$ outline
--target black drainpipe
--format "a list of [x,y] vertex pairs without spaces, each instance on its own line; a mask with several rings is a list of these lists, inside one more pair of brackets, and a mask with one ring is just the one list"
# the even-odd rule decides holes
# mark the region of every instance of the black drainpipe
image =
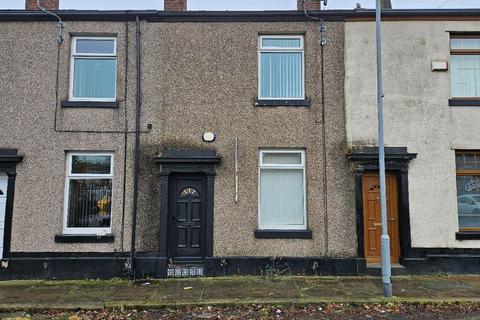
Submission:
[[131,248],[130,253],[131,271],[131,275],[134,281],[136,277],[135,270],[135,258],[136,254],[135,250],[136,236],[136,231],[138,199],[139,170],[140,139],[140,121],[141,99],[141,73],[140,75],[141,67],[140,58],[141,60],[140,38],[141,34],[140,27],[140,21],[139,16],[136,16],[136,95],[135,136],[134,163],[134,180],[133,193],[132,216],[132,225]]
[[328,176],[327,163],[328,159],[327,154],[326,124],[326,113],[325,106],[326,108],[325,95],[325,54],[326,34],[325,36],[326,28],[325,23],[321,20],[320,27],[320,35],[321,57],[321,94],[322,116],[322,138],[323,160],[323,183],[324,191],[323,195],[324,209],[325,239],[325,253],[328,257],[329,251],[329,243],[328,220]]

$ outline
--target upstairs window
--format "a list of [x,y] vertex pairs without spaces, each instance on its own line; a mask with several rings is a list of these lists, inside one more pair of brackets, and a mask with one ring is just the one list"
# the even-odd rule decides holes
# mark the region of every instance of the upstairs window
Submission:
[[111,232],[111,215],[112,193],[113,165],[113,154],[87,153],[69,153],[67,157],[67,171],[65,187],[65,211],[64,234],[106,234]]
[[476,98],[480,97],[480,36],[468,36],[452,35],[450,43],[451,47],[450,67],[451,73],[451,77],[452,97],[457,98]]
[[259,99],[269,99],[274,100],[283,99],[304,99],[304,40],[303,36],[259,36]]
[[74,37],[72,43],[71,69],[70,90],[70,101],[116,101],[116,72],[117,58],[116,53],[117,49],[116,38],[94,37]]
[[261,150],[259,162],[259,229],[306,230],[306,203],[305,180],[305,154],[304,150]]
[[457,186],[457,200],[460,231],[480,230],[480,151],[457,151],[456,156]]

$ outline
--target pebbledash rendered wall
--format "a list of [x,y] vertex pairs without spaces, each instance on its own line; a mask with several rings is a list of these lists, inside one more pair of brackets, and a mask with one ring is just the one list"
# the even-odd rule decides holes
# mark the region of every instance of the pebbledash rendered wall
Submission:
[[[346,153],[343,82],[344,74],[343,63],[344,31],[343,22],[327,22],[325,57],[325,123],[322,123],[319,30],[318,22],[305,21],[291,22],[149,22],[143,24],[142,43],[142,127],[152,123],[152,132],[142,135],[141,144],[142,153],[138,229],[138,251],[157,251],[159,242],[159,169],[152,159],[168,148],[191,149],[213,149],[221,159],[216,171],[214,191],[214,205],[213,252],[215,257],[356,257],[356,231],[354,205],[354,190],[347,167]],[[313,239],[255,239],[254,232],[258,227],[258,151],[262,148],[297,148],[306,150],[307,223],[313,234]],[[306,96],[313,104],[309,107],[255,107],[254,102],[258,94],[258,36],[265,34],[305,34],[305,74]],[[235,202],[235,138],[239,141],[239,202]],[[203,142],[202,134],[208,131],[214,132],[218,138],[212,143]],[[322,147],[322,125],[326,126],[326,150]],[[325,165],[327,176],[327,188],[323,182]],[[324,199],[325,193],[327,201],[326,210]],[[323,156],[326,151],[326,163]]]
[[[450,41],[449,31],[467,32],[480,30],[480,21],[451,21],[447,18],[424,21],[413,21],[409,19],[398,21],[387,20],[383,22],[383,47],[385,110],[385,142],[387,147],[407,147],[409,153],[417,153],[417,158],[410,162],[408,177],[411,234],[412,248],[480,248],[480,240],[457,241],[455,235],[458,230],[458,217],[456,191],[455,149],[480,149],[480,114],[477,107],[449,107],[451,95],[449,72],[431,72],[431,61],[449,61]],[[375,28],[374,21],[347,21],[345,27],[345,91],[347,138],[349,148],[375,146],[377,142],[376,107],[375,38]]]
[[[136,249],[139,254],[157,255],[160,244],[160,171],[153,159],[167,149],[214,149],[221,160],[216,170],[214,197],[213,256],[218,257],[324,257],[357,259],[354,190],[346,158],[347,152],[344,103],[344,22],[327,22],[325,53],[325,124],[322,120],[319,23],[298,18],[286,22],[236,22],[223,18],[223,22],[155,22],[141,21],[141,155]],[[0,149],[15,148],[25,158],[17,167],[9,265],[0,278],[41,277],[60,278],[118,276],[129,270],[123,267],[130,250],[131,237],[136,83],[135,21],[71,21],[66,14],[65,42],[59,46],[55,42],[56,22],[17,18],[17,22],[1,22],[0,77]],[[65,161],[67,151],[109,151],[114,153],[112,224],[113,243],[57,243],[54,236],[62,234],[64,214]],[[297,148],[306,150],[307,223],[313,239],[255,239],[254,232],[258,226],[258,151],[262,148]],[[254,107],[254,101],[258,94],[258,37],[263,34],[305,34],[305,81],[306,97],[311,100],[311,107]],[[117,36],[117,88],[118,108],[61,108],[61,101],[68,100],[71,40],[74,35]],[[239,202],[234,202],[234,150],[236,137],[239,142]],[[212,143],[203,142],[202,133],[214,131],[218,138]],[[62,257],[82,257],[86,258],[81,267],[78,261]],[[323,128],[327,147],[323,148]]]
[[[135,80],[135,60],[131,60],[128,69],[128,81],[126,81],[126,25],[122,22],[81,22],[67,21],[65,25],[65,42],[58,46],[55,40],[57,32],[56,21],[1,22],[0,30],[0,75],[0,148],[15,148],[25,158],[17,167],[11,238],[11,256],[56,253],[116,252],[129,251],[131,220],[131,168],[132,156],[131,147],[127,152],[127,168],[125,217],[122,229],[125,134],[126,117],[130,118],[128,130],[133,131],[135,103]],[[114,153],[114,166],[112,216],[113,243],[55,243],[55,236],[62,234],[64,215],[64,193],[67,151],[108,151]],[[74,34],[101,34],[116,35],[118,43],[117,92],[119,109],[80,108],[61,108],[60,102],[68,99],[71,39]],[[129,48],[129,55],[135,57],[135,48],[133,44]],[[133,22],[129,37],[133,40],[135,35]],[[134,144],[131,136],[128,142],[129,146]]]

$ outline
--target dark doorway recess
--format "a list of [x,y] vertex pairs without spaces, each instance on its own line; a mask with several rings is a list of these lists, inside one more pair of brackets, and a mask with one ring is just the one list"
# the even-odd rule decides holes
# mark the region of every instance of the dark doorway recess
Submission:
[[[399,233],[398,237],[400,244],[400,253],[399,262],[402,263],[403,259],[412,257],[409,210],[408,171],[408,165],[411,160],[416,158],[416,154],[408,153],[406,147],[387,147],[385,150],[386,170],[388,170],[390,176],[395,178],[398,182],[398,222]],[[348,154],[348,159],[353,162],[355,174],[356,202],[357,231],[358,239],[358,257],[366,257],[365,246],[366,241],[363,203],[364,198],[363,189],[364,176],[379,169],[379,161],[378,148],[374,147],[366,147],[353,150]]]
[[6,200],[5,217],[4,226],[3,259],[9,258],[10,252],[11,235],[12,229],[13,213],[13,209],[15,189],[15,182],[17,173],[16,166],[23,160],[23,156],[19,155],[16,149],[0,149],[0,172],[4,173],[8,176]]
[[213,256],[213,221],[214,185],[215,167],[220,161],[213,150],[167,150],[154,160],[160,165],[161,172],[160,193],[161,201],[160,224],[160,256],[176,263],[184,263],[203,262],[204,258]]

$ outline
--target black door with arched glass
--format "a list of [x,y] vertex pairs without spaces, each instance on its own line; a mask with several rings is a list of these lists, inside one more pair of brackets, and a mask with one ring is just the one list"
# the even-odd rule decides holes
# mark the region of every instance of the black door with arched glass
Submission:
[[169,199],[169,227],[168,231],[169,247],[169,254],[170,258],[203,258],[205,255],[205,214],[206,210],[205,195],[205,177],[201,175],[175,175],[170,179],[171,183]]

